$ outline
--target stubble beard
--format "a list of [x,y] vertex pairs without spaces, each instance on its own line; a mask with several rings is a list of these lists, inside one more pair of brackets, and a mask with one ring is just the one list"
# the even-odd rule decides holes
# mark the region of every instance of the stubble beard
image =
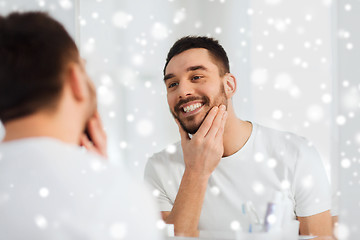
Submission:
[[[175,111],[171,109],[171,112],[174,118],[177,119],[180,124],[180,125],[184,131],[192,135],[196,133],[206,118],[210,111],[214,106],[219,106],[222,104],[226,106],[227,109],[227,100],[224,86],[225,85],[221,84],[219,93],[214,99],[214,103],[210,103],[210,98],[206,96],[198,97],[191,97],[180,102],[174,107]],[[179,113],[183,110],[178,107],[176,107],[187,102],[193,101],[195,100],[202,100],[204,105],[203,107],[208,107],[208,109],[203,118],[198,124],[190,126],[187,126],[184,121],[179,118]],[[194,116],[190,116],[186,118],[186,122],[190,123],[195,120],[196,115]],[[219,99],[219,101],[215,100]]]

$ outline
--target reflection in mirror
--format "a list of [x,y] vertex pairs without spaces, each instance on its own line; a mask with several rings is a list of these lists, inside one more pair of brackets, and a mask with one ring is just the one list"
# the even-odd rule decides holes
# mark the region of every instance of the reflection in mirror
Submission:
[[[141,2],[142,8],[138,8],[140,1],[110,1],[106,2],[81,2],[80,13],[83,23],[80,28],[81,43],[83,54],[89,58],[88,67],[98,84],[99,97],[112,145],[111,150],[118,153],[133,171],[141,178],[148,156],[165,148],[172,153],[176,148],[174,144],[179,138],[177,128],[168,109],[166,97],[167,91],[162,79],[162,72],[167,52],[176,40],[185,35],[207,35],[217,38],[229,54],[231,70],[237,80],[237,93],[233,96],[234,111],[242,120],[250,120],[280,130],[293,132],[308,139],[319,152],[330,178],[333,143],[335,124],[332,110],[334,85],[333,72],[330,67],[333,61],[331,40],[332,28],[331,13],[333,5],[330,1],[323,1],[315,4],[311,1],[286,2],[282,1],[209,1],[196,2],[184,1],[154,1],[150,3]],[[269,165],[280,167],[278,159],[273,158]],[[259,184],[255,189],[262,189]]]

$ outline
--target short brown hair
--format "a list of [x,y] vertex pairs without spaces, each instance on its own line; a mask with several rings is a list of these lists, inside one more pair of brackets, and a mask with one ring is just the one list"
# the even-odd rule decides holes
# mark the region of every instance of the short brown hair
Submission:
[[78,50],[75,43],[62,25],[47,14],[43,12],[26,12],[24,13],[12,13],[6,17],[0,16],[0,120],[4,123],[11,120],[29,115],[35,112],[46,108],[51,109],[56,106],[63,87],[62,74],[66,65],[70,61],[78,61],[79,55]]
[[173,57],[187,50],[195,48],[203,48],[208,50],[211,56],[215,61],[218,66],[220,76],[230,72],[229,61],[226,53],[223,47],[219,43],[218,41],[212,38],[203,36],[185,36],[176,41],[169,51],[163,71],[165,76],[165,70],[168,64]]

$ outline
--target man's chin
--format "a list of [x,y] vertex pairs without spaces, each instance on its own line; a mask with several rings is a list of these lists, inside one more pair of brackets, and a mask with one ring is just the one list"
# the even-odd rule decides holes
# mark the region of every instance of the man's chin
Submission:
[[192,134],[192,135],[196,133],[200,127],[201,124],[195,125],[193,124],[190,126],[186,124],[183,124],[181,121],[180,124],[182,126],[183,130],[190,134]]
[[204,120],[206,116],[194,115],[196,116],[190,116],[185,119],[186,120],[180,120],[178,117],[177,119],[180,123],[181,127],[182,125],[183,130],[192,135],[196,133],[200,127]]

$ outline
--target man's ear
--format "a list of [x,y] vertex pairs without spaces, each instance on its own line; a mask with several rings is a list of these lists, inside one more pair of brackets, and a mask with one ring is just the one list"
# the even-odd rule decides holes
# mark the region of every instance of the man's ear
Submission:
[[67,76],[66,80],[69,85],[70,88],[73,96],[77,101],[81,101],[85,99],[86,97],[86,86],[83,78],[84,78],[82,71],[82,70],[79,65],[75,63],[72,63],[68,65],[67,72]]
[[229,73],[226,73],[224,77],[224,87],[227,98],[229,99],[235,94],[236,90],[236,85],[237,85],[235,76],[233,74]]

